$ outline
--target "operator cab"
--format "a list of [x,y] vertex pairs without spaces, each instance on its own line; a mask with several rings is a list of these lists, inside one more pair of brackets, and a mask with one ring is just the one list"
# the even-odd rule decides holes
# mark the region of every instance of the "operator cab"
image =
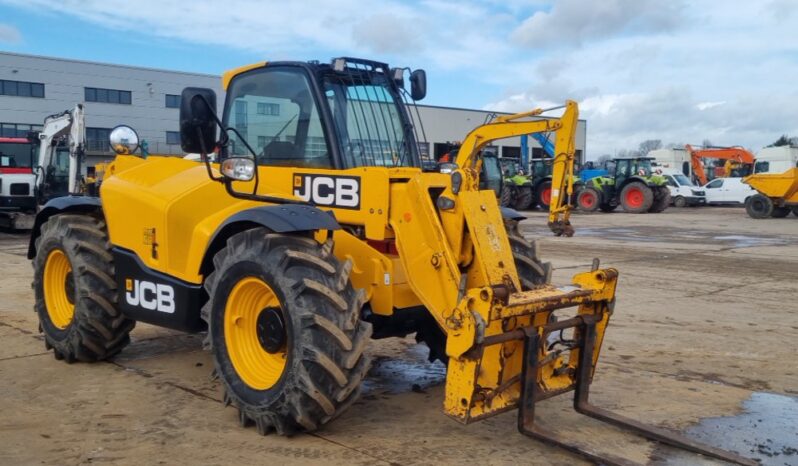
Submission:
[[[326,65],[316,62],[274,62],[233,72],[226,87],[227,96],[220,124],[224,129],[218,144],[221,158],[250,158],[259,166],[279,166],[343,169],[366,166],[389,167],[421,167],[416,118],[408,108],[407,99],[420,100],[426,94],[426,78],[423,69],[410,73],[411,92],[404,90],[405,68],[390,68],[386,63],[350,58],[339,58]],[[189,152],[209,152],[216,144],[212,117],[195,108],[201,101],[191,103],[199,96],[210,103],[212,91],[189,88],[184,91],[181,123],[185,131],[188,122],[197,129],[197,120],[204,120],[203,131],[206,141],[199,141],[195,133],[184,131],[183,149]]]

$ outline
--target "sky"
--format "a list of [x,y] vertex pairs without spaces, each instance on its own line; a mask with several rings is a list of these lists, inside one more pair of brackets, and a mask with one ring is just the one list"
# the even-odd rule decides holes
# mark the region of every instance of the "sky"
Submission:
[[579,103],[580,117],[587,120],[587,154],[589,159],[637,147],[642,140],[659,139],[665,144],[699,144],[707,139],[716,145],[741,145],[756,151],[784,134],[798,135],[798,0],[481,0],[313,0],[273,1],[259,0],[193,1],[149,0],[0,0],[0,50],[49,56],[215,74],[247,63],[285,59],[326,61],[335,56],[358,56],[428,71],[428,95],[424,104],[506,111],[524,111],[573,99]]

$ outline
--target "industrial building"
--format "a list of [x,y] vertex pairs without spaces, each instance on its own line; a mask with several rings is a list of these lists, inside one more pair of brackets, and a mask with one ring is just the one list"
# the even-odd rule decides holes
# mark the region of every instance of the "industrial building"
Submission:
[[[217,91],[220,106],[224,95],[221,89],[219,76],[76,60],[0,52],[0,137],[23,137],[30,131],[40,129],[45,116],[66,110],[78,103],[84,103],[86,112],[88,166],[112,157],[108,142],[108,132],[120,123],[135,128],[151,154],[181,154],[178,117],[181,91],[188,86],[211,88]],[[433,157],[438,157],[448,151],[452,144],[460,140],[473,128],[487,121],[494,112],[448,107],[418,105],[418,112],[423,123],[426,142],[420,142],[421,153]],[[501,140],[492,150],[502,157],[520,157],[522,145],[520,138]],[[580,120],[577,131],[577,157],[580,162],[584,160],[586,137],[586,121]],[[544,155],[540,145],[529,137],[528,146],[532,157]]]

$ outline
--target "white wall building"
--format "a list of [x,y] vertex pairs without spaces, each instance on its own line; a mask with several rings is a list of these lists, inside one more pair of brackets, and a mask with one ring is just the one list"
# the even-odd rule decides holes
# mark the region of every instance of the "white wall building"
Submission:
[[[165,70],[0,52],[0,136],[24,137],[28,131],[40,129],[45,116],[72,108],[77,103],[85,104],[89,166],[112,156],[107,143],[107,136],[111,129],[120,124],[125,124],[134,128],[153,154],[181,154],[178,121],[180,95],[184,87],[190,86],[211,88],[216,91],[220,108],[223,101],[220,76]],[[450,143],[461,141],[470,130],[486,121],[493,112],[449,107],[419,105],[418,109],[424,128],[427,144],[421,147],[431,155],[439,156],[448,151]],[[519,157],[521,145],[520,137],[500,141],[495,145],[497,153],[502,156]],[[586,122],[580,119],[577,131],[577,154],[580,161],[584,160],[586,137]],[[530,156],[542,156],[540,145],[529,137]],[[429,83],[434,86],[444,83]]]

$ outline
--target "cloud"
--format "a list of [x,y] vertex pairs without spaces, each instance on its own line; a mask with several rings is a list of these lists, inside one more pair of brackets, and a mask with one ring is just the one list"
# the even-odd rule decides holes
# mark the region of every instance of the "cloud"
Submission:
[[607,0],[595,1],[573,0],[558,0],[549,11],[538,11],[525,20],[512,34],[512,38],[520,45],[533,48],[556,45],[580,45],[587,42],[625,34],[646,34],[670,31],[678,27],[683,19],[682,11],[683,5],[681,1],[638,0]]
[[17,43],[21,41],[22,37],[18,29],[12,25],[0,23],[0,43]]
[[636,148],[643,139],[660,139],[665,143],[709,140],[721,145],[743,145],[757,150],[783,134],[798,135],[798,106],[786,105],[798,99],[793,77],[798,75],[798,35],[787,33],[798,8],[796,0],[771,0],[764,2],[717,0],[482,0],[373,0],[365,9],[361,0],[306,0],[299,2],[256,0],[192,0],[190,8],[177,1],[141,0],[131,9],[128,0],[0,0],[1,5],[10,5],[56,22],[67,16],[89,23],[97,35],[130,33],[137,38],[164,37],[200,50],[199,43],[249,53],[258,59],[323,59],[341,55],[370,57],[393,64],[427,68],[430,79],[430,101],[443,105],[513,111],[552,106],[570,98],[580,103],[580,116],[588,120],[587,153],[590,158],[623,149]]
[[716,102],[702,102],[697,104],[696,107],[699,110],[705,110],[713,108],[719,106],[723,105],[727,102],[723,101],[718,101]]

